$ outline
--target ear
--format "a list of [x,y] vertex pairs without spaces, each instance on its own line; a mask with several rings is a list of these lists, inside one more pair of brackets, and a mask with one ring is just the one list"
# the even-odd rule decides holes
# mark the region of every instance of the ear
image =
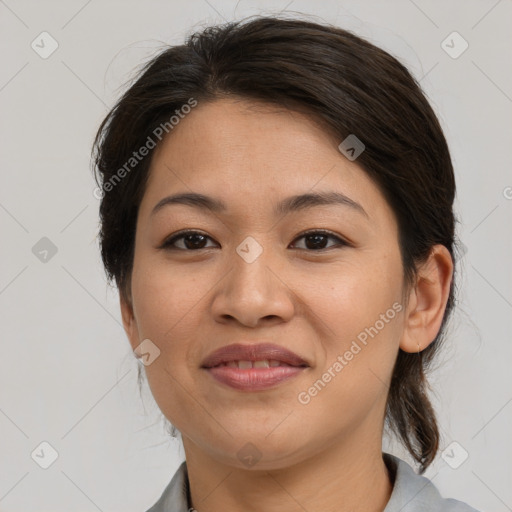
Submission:
[[120,304],[122,320],[124,329],[127,335],[133,350],[140,345],[138,328],[136,320],[134,314],[133,309],[132,302],[130,297],[125,297],[121,291],[119,295],[120,299]]
[[431,250],[428,260],[418,269],[417,281],[411,290],[407,309],[404,320],[404,332],[399,346],[404,352],[415,353],[424,349],[433,342],[440,329],[449,295],[453,272],[453,261],[447,248],[442,245],[435,245]]

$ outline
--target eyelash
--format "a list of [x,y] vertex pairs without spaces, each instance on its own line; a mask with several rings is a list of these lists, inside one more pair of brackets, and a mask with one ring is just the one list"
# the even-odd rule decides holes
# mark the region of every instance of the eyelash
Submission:
[[[178,240],[182,239],[187,235],[201,235],[212,240],[209,236],[199,231],[193,230],[184,230],[173,235],[169,238],[165,240],[159,248],[171,251],[172,250],[177,250],[187,252],[196,252],[205,249],[209,249],[210,247],[195,249],[186,249],[173,247],[173,244]],[[294,241],[312,235],[323,235],[337,240],[337,247],[351,246],[351,244],[334,233],[327,230],[317,229],[301,233]],[[311,249],[300,249],[310,252],[323,252],[336,247],[335,245],[330,247],[315,250]]]

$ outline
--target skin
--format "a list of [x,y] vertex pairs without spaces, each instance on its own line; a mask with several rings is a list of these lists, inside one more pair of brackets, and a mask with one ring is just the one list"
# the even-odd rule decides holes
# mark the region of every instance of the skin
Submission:
[[[404,288],[396,218],[377,186],[354,161],[349,161],[337,148],[339,142],[306,115],[241,99],[224,99],[198,105],[154,151],[147,189],[141,203],[137,223],[130,297],[120,299],[123,322],[133,350],[146,338],[160,349],[160,355],[145,368],[149,386],[162,413],[182,434],[187,463],[193,507],[200,512],[227,511],[383,511],[393,487],[382,454],[382,435],[387,392],[398,349],[413,353],[428,346],[440,330],[454,265],[445,246],[435,246],[428,261],[419,270],[417,282],[410,290]],[[262,341],[288,347],[311,365],[299,375],[270,390],[254,392],[238,391],[216,382],[200,365],[204,358],[215,349],[236,342],[254,343]],[[395,302],[404,306],[307,405],[298,401],[299,392],[307,391],[367,327],[372,326]],[[295,194],[330,190],[341,192],[362,205],[368,217],[345,205],[323,205],[275,217],[272,209],[278,201]],[[228,207],[225,212],[213,212],[186,205],[167,205],[151,216],[151,211],[161,199],[173,193],[193,191],[224,200]],[[175,242],[176,249],[159,248],[165,240],[182,229],[196,229],[206,236],[201,249],[187,248],[183,239]],[[247,236],[253,237],[264,251],[250,264],[235,251]],[[327,229],[351,245],[339,245],[337,238],[320,239],[320,251],[300,234],[310,229]],[[262,457],[250,468],[236,454],[250,441]]]

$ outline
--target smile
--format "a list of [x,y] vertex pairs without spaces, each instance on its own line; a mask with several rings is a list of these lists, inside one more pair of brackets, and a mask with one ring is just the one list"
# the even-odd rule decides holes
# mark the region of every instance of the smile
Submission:
[[280,346],[266,343],[260,344],[239,344],[226,345],[210,354],[203,362],[201,368],[207,371],[216,381],[235,389],[242,391],[257,391],[272,388],[296,376],[309,367],[306,361],[296,354]]

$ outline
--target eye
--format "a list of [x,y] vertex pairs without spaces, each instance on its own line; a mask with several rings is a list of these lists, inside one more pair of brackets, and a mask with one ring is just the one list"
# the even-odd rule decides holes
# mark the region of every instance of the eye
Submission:
[[[196,250],[208,248],[205,244],[210,237],[198,231],[188,230],[187,231],[183,231],[176,234],[164,241],[160,248],[170,250],[176,249],[181,250]],[[178,241],[183,241],[180,247],[177,244]]]
[[[175,234],[163,242],[160,249],[172,250],[177,249],[179,250],[192,251],[209,248],[206,244],[208,240],[212,240],[210,237],[198,231],[190,230],[186,230]],[[297,247],[300,249],[312,250],[317,252],[334,247],[326,247],[326,243],[329,239],[337,241],[334,246],[347,246],[350,244],[336,235],[326,230],[313,230],[302,234],[295,240],[306,239],[305,247]]]
[[328,231],[324,230],[314,230],[302,234],[295,240],[306,239],[305,247],[299,247],[299,249],[309,249],[315,251],[319,251],[327,249],[332,247],[325,247],[326,242],[329,238],[338,242],[333,246],[349,246],[348,242],[347,242],[336,235]]

